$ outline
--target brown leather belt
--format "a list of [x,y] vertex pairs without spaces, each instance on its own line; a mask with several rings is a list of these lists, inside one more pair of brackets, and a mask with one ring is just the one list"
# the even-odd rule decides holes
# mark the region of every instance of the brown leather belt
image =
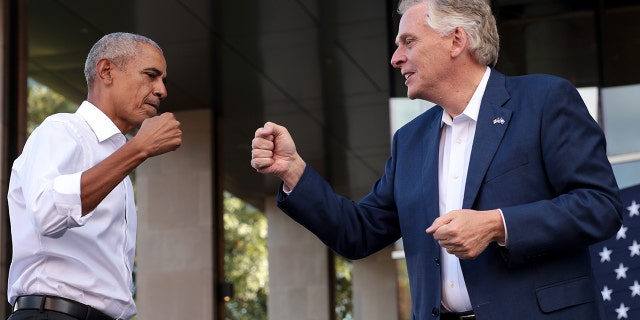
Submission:
[[90,306],[68,299],[54,296],[34,295],[27,295],[18,297],[13,307],[13,312],[21,310],[44,310],[57,312],[65,314],[80,320],[117,320]]

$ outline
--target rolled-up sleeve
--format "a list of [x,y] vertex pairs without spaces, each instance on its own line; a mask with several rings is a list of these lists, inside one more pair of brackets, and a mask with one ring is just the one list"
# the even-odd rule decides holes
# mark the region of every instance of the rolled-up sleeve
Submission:
[[82,172],[59,176],[53,179],[53,201],[59,215],[64,217],[68,217],[68,227],[74,227],[84,225],[87,219],[89,219],[91,213],[82,217],[82,208],[80,194],[80,181]]
[[33,216],[32,220],[37,231],[41,234],[47,236],[54,236],[67,229],[84,225],[91,215],[82,216],[82,208],[80,194],[80,181],[83,169],[87,165],[82,158],[82,142],[74,132],[62,122],[52,121],[42,124],[33,137],[31,143],[25,146],[25,157],[15,163],[12,174],[19,175],[22,182],[20,196],[24,197],[24,212]]

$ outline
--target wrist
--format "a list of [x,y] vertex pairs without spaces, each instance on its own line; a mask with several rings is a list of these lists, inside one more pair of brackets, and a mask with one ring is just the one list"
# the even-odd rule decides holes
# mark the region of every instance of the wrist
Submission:
[[296,159],[294,160],[292,164],[289,168],[280,178],[284,184],[284,190],[288,192],[292,191],[298,183],[302,176],[306,167],[306,163],[303,159],[296,155]]

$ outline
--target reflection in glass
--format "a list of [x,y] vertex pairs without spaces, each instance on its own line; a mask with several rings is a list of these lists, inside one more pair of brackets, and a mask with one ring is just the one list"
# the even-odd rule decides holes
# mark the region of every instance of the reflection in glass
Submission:
[[631,162],[618,164],[613,164],[613,168],[617,181],[618,185],[620,189],[640,184],[640,161]]
[[607,138],[608,150],[609,155],[615,155],[640,152],[640,126],[640,108],[638,108],[638,101],[640,101],[640,84],[605,88],[601,90],[602,99],[603,127]]

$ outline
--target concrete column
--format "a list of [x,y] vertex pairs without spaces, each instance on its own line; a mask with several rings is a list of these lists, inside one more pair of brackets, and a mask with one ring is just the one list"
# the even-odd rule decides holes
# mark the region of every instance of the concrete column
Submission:
[[[3,219],[0,220],[0,277],[4,278],[0,285],[0,299],[7,301],[7,285],[6,281],[11,260],[11,238],[6,198],[10,167],[15,159],[21,151],[26,140],[27,92],[27,1],[12,1],[0,0],[0,108],[1,112],[0,121],[2,125],[0,132],[0,151],[3,156],[0,162],[2,187],[0,187],[0,193],[6,197],[0,205],[0,210],[3,214]],[[0,305],[0,318],[6,318],[11,312],[10,304]]]
[[578,56],[574,53],[579,50],[584,50],[572,39],[571,35],[575,33],[571,29],[571,25],[565,21],[543,21],[528,25],[524,32],[526,49],[526,61],[527,73],[546,73],[560,75],[574,75],[577,67],[573,62],[572,57]]
[[396,261],[391,258],[392,247],[388,247],[375,254],[364,259],[353,262],[353,280],[352,284],[353,292],[353,314],[355,320],[391,320],[398,319],[398,293],[397,284]]
[[[582,18],[576,15],[564,18],[550,19],[544,19],[527,23],[521,36],[524,37],[524,51],[526,59],[526,73],[546,73],[556,75],[567,79],[577,85],[596,83],[598,78],[597,65],[597,52],[593,36],[594,28],[592,19],[586,17]],[[567,12],[571,12],[567,2],[559,1],[548,1],[530,5],[525,9],[530,16],[561,16]]]
[[176,151],[150,159],[136,170],[136,197],[138,206],[137,283],[137,302],[139,313],[138,319],[212,319],[214,312],[213,274],[214,262],[212,256],[213,249],[212,212],[211,124],[209,110],[175,112],[183,131],[183,145]]
[[266,199],[265,211],[268,221],[269,282],[268,319],[289,320],[326,320],[330,319],[329,295],[328,250],[313,234],[292,220],[276,207],[274,198]]
[[[7,177],[9,158],[6,156],[7,136],[8,125],[5,116],[9,107],[7,85],[8,87],[8,72],[7,57],[9,52],[8,43],[8,39],[9,31],[7,27],[7,23],[0,23],[0,122],[2,126],[0,129],[0,149],[3,155],[0,159],[0,167],[2,171],[0,174],[0,180],[2,183],[1,191],[3,195],[6,195],[8,183],[8,175]],[[8,222],[8,211],[5,200],[1,202],[0,207],[3,219],[0,223],[0,276],[4,278],[0,285],[0,301],[4,302],[0,308],[0,318],[6,319],[9,315],[7,299],[7,283],[6,279],[11,259]],[[0,20],[7,21],[8,15],[7,9],[8,1],[4,0],[0,0]]]

